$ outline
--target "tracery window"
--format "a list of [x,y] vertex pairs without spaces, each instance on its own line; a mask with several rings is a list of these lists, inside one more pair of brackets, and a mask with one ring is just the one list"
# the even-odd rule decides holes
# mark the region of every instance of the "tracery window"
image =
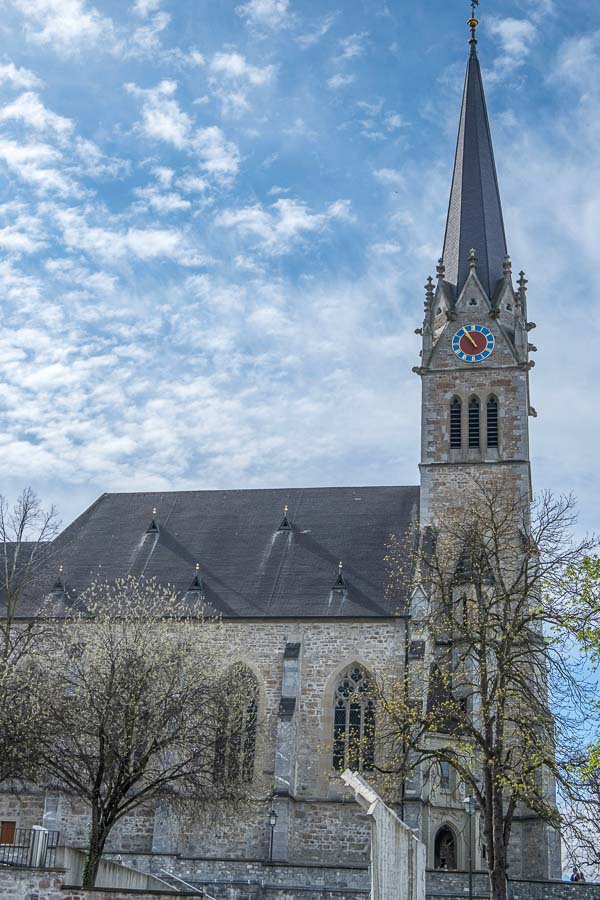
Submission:
[[473,397],[469,403],[468,434],[468,442],[469,448],[479,448],[480,444],[480,407],[479,398]]
[[492,395],[487,402],[487,446],[493,448],[498,448],[498,400]]
[[450,408],[450,445],[451,449],[460,449],[462,446],[462,404],[460,398],[456,397],[451,401]]
[[223,704],[218,714],[215,741],[215,751],[213,771],[213,780],[218,783],[235,781],[252,782],[254,773],[259,690],[256,677],[246,666],[238,665],[228,672],[225,681]]
[[434,863],[435,868],[441,869],[456,870],[457,866],[456,847],[456,841],[453,831],[447,826],[443,826],[437,833],[435,840],[434,855],[435,856]]
[[374,767],[375,715],[375,706],[368,674],[361,666],[355,664],[348,668],[338,681],[334,701],[333,767],[337,771],[343,771],[346,767],[354,770],[371,771]]

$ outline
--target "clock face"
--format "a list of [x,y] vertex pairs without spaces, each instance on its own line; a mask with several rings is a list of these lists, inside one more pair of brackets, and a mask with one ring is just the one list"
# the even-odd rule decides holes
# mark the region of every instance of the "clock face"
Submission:
[[495,338],[491,331],[482,325],[471,324],[462,326],[455,334],[452,341],[452,349],[459,359],[471,363],[483,361],[492,354],[495,344]]

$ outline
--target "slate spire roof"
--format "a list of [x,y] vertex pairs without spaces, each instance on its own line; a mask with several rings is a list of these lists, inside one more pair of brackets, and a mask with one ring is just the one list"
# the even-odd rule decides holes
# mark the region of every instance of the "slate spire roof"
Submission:
[[498,282],[503,276],[503,265],[507,250],[502,211],[490,130],[475,34],[476,20],[472,28],[471,47],[467,68],[443,253],[446,280],[455,287],[457,298],[464,286],[469,270],[469,252],[474,249],[478,258],[477,274],[488,295],[492,297]]

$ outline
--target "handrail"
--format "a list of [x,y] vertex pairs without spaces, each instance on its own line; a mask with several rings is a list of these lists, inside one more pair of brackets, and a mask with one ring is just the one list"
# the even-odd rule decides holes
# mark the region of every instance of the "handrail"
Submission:
[[[145,876],[150,877],[155,879],[169,888],[173,890],[173,885],[170,884],[163,879],[153,873],[146,872],[131,865],[126,866],[122,868],[129,869]],[[120,861],[117,865],[121,865]],[[161,869],[160,871],[165,871]],[[178,890],[175,888],[176,892]]]
[[186,887],[199,894],[201,894],[208,900],[214,900],[214,898],[210,897],[203,891],[188,883],[178,876],[168,870],[162,867],[159,871],[160,871],[179,882]]

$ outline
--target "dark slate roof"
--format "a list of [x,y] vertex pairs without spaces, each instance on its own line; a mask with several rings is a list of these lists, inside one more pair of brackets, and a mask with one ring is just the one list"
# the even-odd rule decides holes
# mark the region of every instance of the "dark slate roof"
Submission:
[[[197,562],[207,607],[226,617],[383,617],[406,612],[410,573],[391,577],[389,555],[390,538],[412,540],[418,509],[419,487],[363,487],[359,488],[333,488],[104,494],[56,539],[54,559],[63,565],[68,610],[93,579],[109,580],[127,575],[154,577],[184,593],[191,587]],[[335,589],[339,561],[343,561],[344,589]],[[288,505],[289,530],[279,530],[284,506]],[[47,592],[56,580],[56,572],[48,572]],[[404,567],[410,554],[409,550],[393,551],[404,556]],[[154,519],[159,533],[148,529]]]
[[468,273],[468,259],[470,250],[475,249],[478,259],[478,277],[491,298],[498,282],[503,276],[503,264],[507,249],[500,197],[480,66],[476,51],[476,44],[473,40],[466,74],[453,178],[443,251],[446,280],[455,287],[457,297],[464,286]]

